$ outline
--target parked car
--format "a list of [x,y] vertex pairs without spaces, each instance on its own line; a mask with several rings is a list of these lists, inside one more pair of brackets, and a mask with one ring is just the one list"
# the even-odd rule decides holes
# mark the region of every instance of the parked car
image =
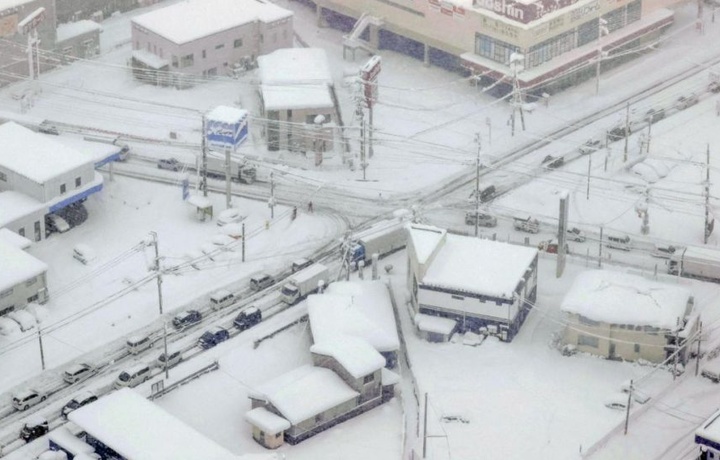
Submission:
[[125,387],[133,387],[142,383],[148,380],[153,376],[150,367],[146,364],[138,364],[121,372],[114,383],[114,388],[119,389]]
[[30,417],[23,426],[20,432],[20,438],[28,443],[48,433],[49,429],[49,425],[47,419],[44,417],[36,414]]
[[675,103],[675,108],[678,110],[683,110],[689,107],[698,103],[699,101],[697,94],[693,93],[688,94],[690,95],[684,96],[680,96]]
[[250,289],[253,291],[259,291],[265,289],[275,283],[275,278],[271,275],[266,273],[262,273],[251,277],[250,282]]
[[313,264],[314,263],[312,259],[302,258],[296,260],[292,262],[291,266],[291,270],[293,273],[301,270]]
[[92,261],[96,259],[96,254],[94,250],[89,246],[81,243],[76,245],[73,249],[73,257],[77,260],[86,265],[91,263]]
[[47,396],[44,392],[36,389],[25,389],[13,394],[12,401],[13,407],[18,410],[27,410],[28,408],[46,400]]
[[711,93],[716,93],[720,92],[720,82],[716,81],[713,81],[709,83],[708,87],[708,91],[713,92]]
[[67,418],[68,414],[73,411],[88,404],[97,400],[98,398],[96,394],[90,391],[84,391],[74,396],[61,410],[61,415],[65,418]]
[[678,247],[679,246],[667,245],[655,244],[653,251],[651,252],[651,256],[666,259],[670,259],[672,255],[682,248]]
[[173,158],[162,159],[158,160],[157,167],[160,169],[170,170],[176,172],[182,170],[182,165],[177,159]]
[[71,228],[67,221],[62,217],[56,214],[51,213],[45,216],[46,236],[47,236],[53,233],[63,233],[67,232]]
[[542,164],[544,168],[553,169],[561,167],[564,163],[564,157],[560,156],[561,157],[555,157],[551,155],[547,155],[544,159]]
[[58,135],[60,134],[58,129],[55,125],[50,122],[46,120],[42,122],[41,122],[39,126],[38,127],[38,132],[46,134]]
[[520,218],[514,218],[513,226],[517,230],[532,233],[539,233],[540,229],[538,220],[530,216],[526,219]]
[[474,191],[470,194],[468,201],[471,202],[475,202],[475,195],[479,192],[479,201],[484,203],[490,201],[496,196],[497,192],[495,185],[491,184],[479,189],[479,191]]
[[16,322],[22,332],[33,329],[36,325],[36,318],[29,312],[25,310],[16,310],[8,313],[6,317]]
[[629,135],[629,129],[624,125],[620,126],[616,126],[612,128],[608,131],[607,136],[609,142],[614,142],[623,139]]
[[626,410],[628,402],[628,395],[624,393],[618,393],[611,396],[605,400],[604,405],[609,408],[619,410]]
[[184,329],[200,323],[202,316],[200,312],[196,310],[187,310],[179,313],[174,317],[172,322],[174,327],[178,329]]
[[247,329],[257,324],[262,321],[262,312],[256,307],[252,306],[243,311],[238,314],[233,323],[235,327],[242,331]]
[[591,138],[578,148],[581,154],[590,154],[600,149],[602,145],[601,141],[597,139]]
[[583,231],[575,227],[571,227],[573,228],[568,228],[567,231],[566,238],[570,240],[578,242],[582,242],[586,241],[586,237]]
[[204,349],[208,349],[213,347],[229,338],[229,332],[225,329],[219,326],[215,326],[204,333],[199,339],[199,345]]
[[178,350],[176,351],[168,351],[167,355],[163,353],[159,355],[156,361],[157,366],[164,368],[167,361],[167,367],[172,367],[176,365],[181,362],[183,358],[182,351]]
[[144,335],[134,335],[129,337],[126,341],[126,348],[130,354],[135,355],[139,354],[146,350],[154,346],[153,338],[147,334]]
[[497,218],[489,214],[484,213],[480,212],[476,214],[476,211],[470,211],[465,213],[465,223],[468,225],[475,225],[477,220],[477,225],[485,227],[495,227],[497,224]]
[[[539,250],[544,251],[548,253],[557,254],[559,250],[559,246],[557,241],[551,240],[546,240],[548,241],[543,241],[539,243],[538,248]],[[570,253],[569,246],[565,243],[565,253],[568,254]]]
[[652,108],[647,111],[644,117],[644,121],[652,124],[664,118],[665,118],[665,111],[663,108],[657,109]]
[[720,383],[720,360],[712,360],[707,362],[703,367],[701,372],[701,376],[709,379],[715,383]]
[[243,221],[247,217],[240,213],[240,209],[234,208],[229,208],[219,213],[216,224],[217,223],[218,226],[222,226]]
[[94,375],[97,371],[95,367],[89,364],[85,363],[81,363],[75,364],[67,368],[63,374],[63,380],[68,383],[72,384],[83,381],[89,378]]
[[630,251],[631,247],[630,244],[630,240],[629,236],[625,235],[613,234],[607,234],[607,240],[606,247],[611,248],[618,249],[626,251]]

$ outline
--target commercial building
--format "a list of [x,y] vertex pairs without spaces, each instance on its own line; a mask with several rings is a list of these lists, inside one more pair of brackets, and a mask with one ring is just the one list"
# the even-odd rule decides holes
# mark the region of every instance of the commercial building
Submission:
[[567,314],[567,324],[564,331],[564,343],[571,345],[580,351],[602,356],[609,359],[620,359],[630,361],[641,359],[653,362],[663,362],[680,347],[678,362],[685,363],[689,353],[688,344],[697,330],[699,321],[694,309],[694,300],[690,291],[676,286],[648,280],[640,276],[624,273],[599,270],[591,270],[578,275],[563,301],[560,309]]
[[[377,0],[316,0],[318,21],[350,31],[347,46],[355,48],[363,36],[367,36],[367,48],[371,50],[384,48],[402,51],[422,59],[426,62],[454,68],[467,68],[484,83],[499,83],[509,88],[516,73],[519,87],[538,91],[561,88],[594,75],[596,58],[602,54],[602,69],[606,69],[638,53],[622,53],[632,48],[637,50],[654,39],[673,22],[673,12],[666,9],[646,7],[652,0],[427,0],[412,2]],[[510,57],[515,52],[518,56],[517,67],[510,67]]]
[[511,341],[517,333],[535,302],[537,293],[537,269],[538,253],[537,249],[493,241],[448,234],[446,230],[424,225],[412,224],[409,228],[408,251],[408,288],[411,294],[410,301],[416,317],[416,324],[421,324],[424,315],[448,318],[456,321],[458,329],[475,331],[500,337],[504,341]]
[[47,265],[29,254],[0,238],[0,287],[0,316],[22,308],[31,302],[44,303],[49,299],[46,275],[48,269]]
[[159,84],[185,86],[193,84],[193,76],[229,75],[235,65],[253,66],[257,57],[281,48],[293,47],[293,13],[268,2],[256,0],[188,0],[132,18],[132,62],[136,77]]
[[86,20],[81,20],[76,22],[61,24],[57,26],[57,33],[56,52],[62,55],[66,63],[70,62],[75,58],[86,59],[94,57],[100,53],[100,34],[102,30],[102,26],[94,21]]

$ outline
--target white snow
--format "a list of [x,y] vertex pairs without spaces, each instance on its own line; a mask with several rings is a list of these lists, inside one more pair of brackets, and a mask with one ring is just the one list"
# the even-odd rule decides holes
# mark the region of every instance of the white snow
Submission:
[[261,399],[265,398],[288,420],[293,424],[297,424],[331,408],[355,398],[359,393],[353,390],[336,374],[330,370],[310,365],[305,365],[290,371],[260,386],[252,397]]
[[268,85],[262,84],[261,91],[264,106],[266,110],[297,109],[310,109],[333,108],[333,104],[327,85]]
[[247,412],[245,415],[246,420],[268,434],[273,435],[290,428],[291,424],[285,419],[271,412],[264,407],[258,407]]
[[24,194],[14,191],[5,191],[0,193],[0,228],[20,218],[43,209],[46,209],[46,205]]
[[132,22],[179,45],[246,24],[257,21],[271,22],[291,17],[293,13],[271,3],[267,3],[254,0],[186,0],[133,18]]
[[0,240],[0,292],[13,287],[18,284],[48,271],[48,266],[43,262],[13,245]]
[[[27,238],[20,235],[6,228],[0,228],[0,240],[10,245],[22,250],[28,249],[32,245],[32,241]],[[0,203],[0,210],[2,207],[2,203]]]
[[77,37],[90,32],[97,31],[102,31],[102,26],[94,21],[88,20],[81,20],[76,22],[70,23],[59,24],[56,30],[57,36],[56,41],[58,44],[66,40]]
[[695,431],[696,435],[708,440],[720,443],[720,422],[717,420],[720,419],[720,410],[719,410],[703,423],[699,429]]
[[262,85],[332,85],[333,81],[328,62],[327,54],[324,49],[316,48],[289,48],[278,50],[258,57],[259,75]]
[[537,255],[537,249],[494,241],[448,234],[445,239],[445,244],[440,246],[421,281],[424,285],[461,291],[501,298],[511,299],[519,282]]
[[36,133],[13,122],[8,122],[0,125],[0,145],[4,145],[0,152],[0,165],[41,184],[52,178],[74,169],[91,163],[91,159],[71,148],[67,147],[49,136]]
[[457,321],[449,318],[445,318],[431,315],[421,314],[415,314],[414,320],[419,330],[446,335],[450,334],[457,326]]
[[431,226],[425,225],[413,224],[408,226],[409,236],[409,240],[414,250],[416,258],[419,264],[425,264],[436,250],[438,246],[444,242],[446,234],[446,230]]
[[691,293],[686,289],[665,283],[651,281],[637,275],[612,271],[592,270],[579,274],[562,302],[561,310],[581,315],[592,320],[613,324],[647,325],[672,330],[676,328],[678,318],[683,319]]
[[206,114],[206,119],[208,120],[231,124],[237,123],[248,117],[248,111],[233,107],[221,105],[216,107]]
[[120,147],[112,144],[88,141],[80,137],[64,135],[56,136],[52,137],[60,143],[84,155],[95,163],[99,163],[114,155],[118,154]]
[[0,0],[0,11],[11,8],[20,6],[24,4],[29,3],[34,0]]
[[136,59],[151,68],[156,69],[160,69],[164,67],[168,67],[171,63],[166,59],[160,58],[160,57],[144,49],[138,50],[132,50],[132,57]]
[[384,367],[385,363],[385,359],[380,353],[364,340],[353,336],[337,334],[335,337],[326,337],[321,341],[317,341],[310,349],[311,353],[322,355],[334,358],[350,375],[357,379],[370,374]]
[[[69,431],[68,427],[63,426],[53,429],[49,434],[49,439],[54,441],[66,448],[71,452],[78,455],[83,453],[89,454],[94,452],[94,448],[81,440]],[[78,456],[74,458],[79,458]]]
[[132,390],[125,388],[109,393],[92,404],[84,406],[70,413],[68,418],[89,434],[98,439],[126,458],[145,460],[166,458],[176,460],[225,460],[236,459],[234,455]]
[[383,386],[394,385],[398,384],[401,380],[401,376],[394,372],[384,367],[381,370],[381,381]]

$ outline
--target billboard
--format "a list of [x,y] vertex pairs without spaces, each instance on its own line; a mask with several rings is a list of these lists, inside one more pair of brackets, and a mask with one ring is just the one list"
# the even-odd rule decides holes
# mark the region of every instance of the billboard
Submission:
[[248,134],[248,111],[231,107],[219,106],[206,115],[205,133],[208,146],[220,149],[234,149],[246,139]]
[[378,96],[378,88],[377,81],[378,75],[381,69],[381,60],[380,56],[376,55],[370,58],[367,62],[360,70],[360,75],[363,81],[364,93],[365,101],[368,108],[372,108],[373,105]]

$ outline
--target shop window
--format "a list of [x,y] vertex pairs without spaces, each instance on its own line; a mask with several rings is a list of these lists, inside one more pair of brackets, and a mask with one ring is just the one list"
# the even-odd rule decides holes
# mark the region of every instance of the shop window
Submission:
[[186,55],[181,58],[181,66],[182,68],[194,66],[194,54],[188,54],[190,55]]
[[224,48],[224,44],[218,44],[220,45],[216,45],[215,48],[217,50],[222,49]]

